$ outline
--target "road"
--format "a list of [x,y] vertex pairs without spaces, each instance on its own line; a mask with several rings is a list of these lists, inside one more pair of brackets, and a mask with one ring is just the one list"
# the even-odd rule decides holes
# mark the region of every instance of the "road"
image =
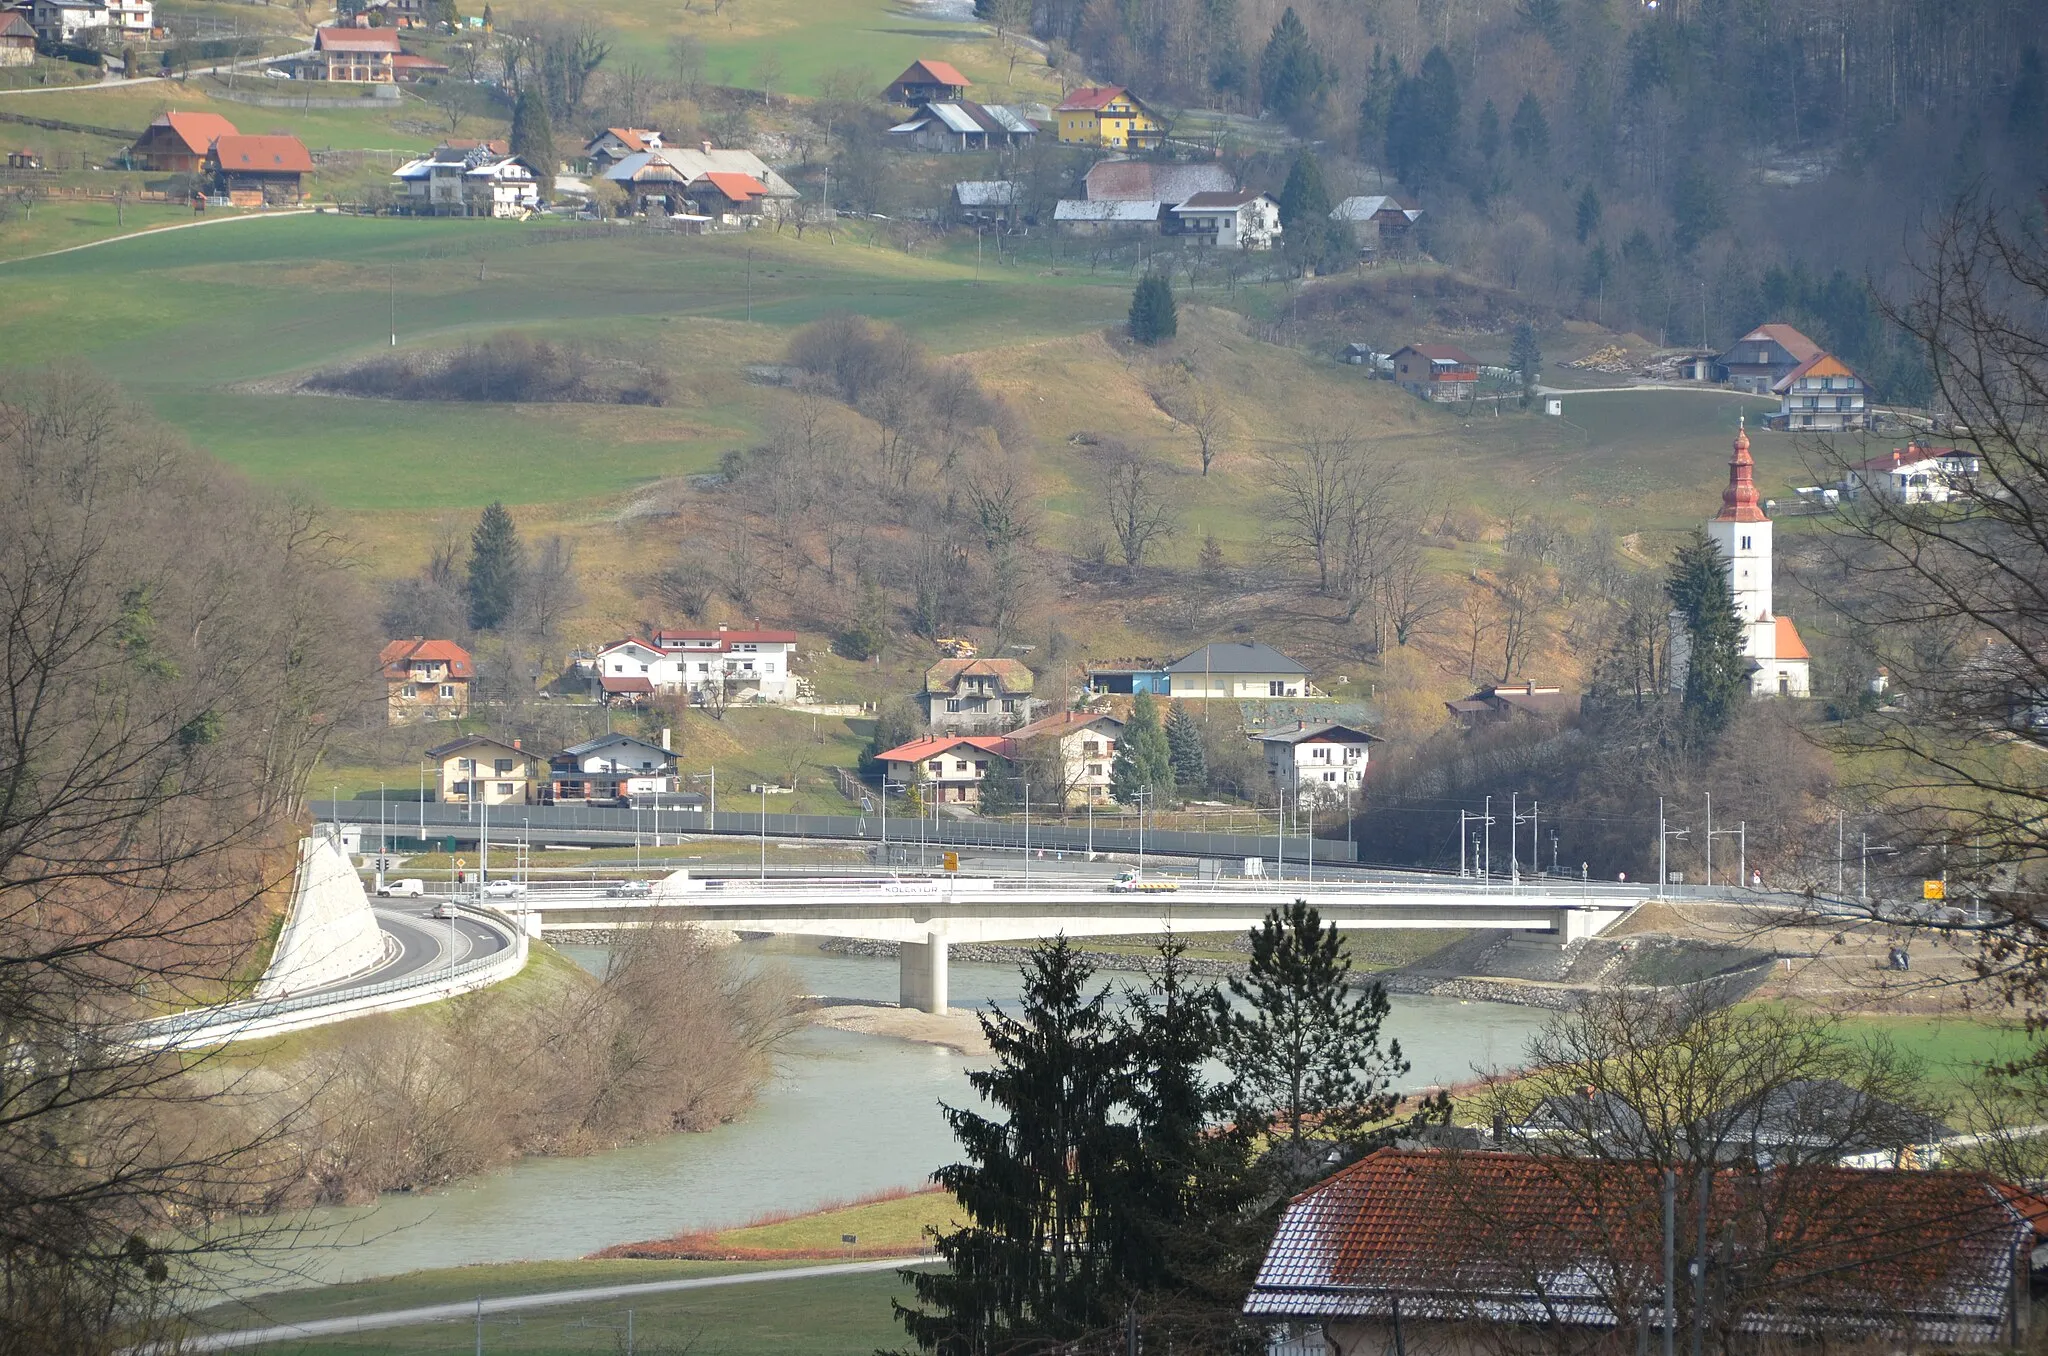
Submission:
[[431,918],[431,904],[405,908],[386,901],[375,907],[379,928],[398,944],[398,953],[377,968],[328,985],[303,991],[303,995],[344,993],[349,990],[455,965],[471,958],[500,951],[510,944],[501,932],[471,917],[447,920]]
[[216,1351],[432,1323],[466,1320],[582,1302],[611,1302],[669,1293],[736,1285],[820,1278],[888,1271],[933,1260],[925,1257],[904,1257],[806,1267],[580,1288],[439,1304],[195,1336],[182,1343],[181,1352]]

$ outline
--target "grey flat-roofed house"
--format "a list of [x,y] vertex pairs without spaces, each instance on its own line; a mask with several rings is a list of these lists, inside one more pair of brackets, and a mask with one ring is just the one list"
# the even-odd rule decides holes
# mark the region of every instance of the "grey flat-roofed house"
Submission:
[[1169,695],[1178,700],[1281,698],[1311,696],[1308,669],[1272,647],[1258,641],[1233,641],[1208,644],[1166,667]]

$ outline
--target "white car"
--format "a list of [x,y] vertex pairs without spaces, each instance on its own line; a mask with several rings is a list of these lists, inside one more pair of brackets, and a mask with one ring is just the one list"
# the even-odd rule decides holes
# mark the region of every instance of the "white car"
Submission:
[[454,901],[444,901],[436,906],[431,912],[430,917],[437,919],[453,920],[461,917],[461,913]]
[[425,895],[424,880],[417,878],[399,878],[385,881],[377,890],[379,897],[420,897]]
[[606,893],[611,897],[634,898],[643,898],[653,895],[652,883],[642,880],[627,880],[612,885]]
[[490,881],[484,885],[482,892],[484,897],[498,899],[515,898],[524,894],[524,886],[514,880],[500,879]]

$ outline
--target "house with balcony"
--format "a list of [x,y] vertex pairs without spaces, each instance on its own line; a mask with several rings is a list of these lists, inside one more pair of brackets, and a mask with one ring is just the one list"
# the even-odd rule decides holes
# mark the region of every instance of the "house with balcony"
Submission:
[[1968,493],[1971,484],[1981,473],[1981,462],[1976,453],[1952,447],[1935,449],[1912,441],[1905,447],[1852,465],[1842,487],[1846,498],[1854,500],[1868,493],[1900,503],[1944,503]]
[[1291,727],[1262,732],[1254,736],[1264,751],[1269,779],[1277,792],[1294,794],[1306,800],[1320,795],[1348,799],[1363,786],[1372,744],[1382,741],[1367,731],[1335,722],[1311,722],[1303,720]]
[[1726,372],[1728,380],[1736,390],[1761,395],[1771,393],[1776,384],[1798,366],[1822,355],[1821,347],[1790,324],[1768,323],[1749,331],[1717,358],[1717,365]]
[[1774,383],[1770,392],[1781,397],[1781,411],[1769,421],[1771,427],[1784,431],[1840,431],[1867,428],[1866,385],[1860,376],[1832,354],[1820,353],[1805,361]]
[[1115,660],[1087,666],[1087,688],[1091,693],[1123,695],[1143,693],[1183,700],[1227,700],[1306,699],[1324,695],[1310,684],[1308,670],[1272,647],[1252,640],[1208,644],[1167,665],[1153,660]]
[[315,170],[308,148],[294,135],[223,135],[215,139],[204,162],[204,172],[212,179],[215,192],[226,196],[237,206],[258,206],[263,204],[298,202],[304,194],[304,178]]
[[1432,403],[1452,403],[1469,400],[1476,391],[1479,372],[1478,360],[1454,345],[1414,344],[1396,350],[1390,357],[1393,379],[1406,391]]
[[918,738],[878,755],[889,783],[919,787],[928,804],[979,805],[982,784],[988,776],[1007,773],[1012,746],[1007,737],[992,735],[935,735]]
[[604,129],[583,146],[582,155],[594,171],[601,173],[628,156],[661,149],[663,145],[662,134],[658,131],[644,128],[616,127]]
[[1277,204],[1265,195],[1245,189],[1228,192],[1200,192],[1169,208],[1164,219],[1170,234],[1220,249],[1258,251],[1272,249],[1280,238],[1282,228]]
[[168,111],[158,116],[128,148],[127,156],[130,163],[141,169],[161,173],[196,173],[204,169],[208,152],[218,137],[238,135],[238,130],[233,123],[218,114],[201,112]]
[[933,732],[958,733],[981,733],[1007,730],[1029,722],[1044,703],[1033,696],[1035,677],[1027,666],[1016,659],[971,657],[941,660],[926,671],[924,690],[917,699]]
[[315,30],[313,70],[316,78],[339,82],[391,84],[396,81],[393,58],[400,52],[399,35],[393,30],[347,27],[323,26]]
[[1494,684],[1486,686],[1463,698],[1447,701],[1445,705],[1451,717],[1468,729],[1527,718],[1556,722],[1566,719],[1579,711],[1579,697],[1557,686],[1540,684],[1531,679],[1519,684]]
[[548,780],[548,761],[523,749],[518,739],[509,743],[481,735],[468,735],[426,750],[426,758],[432,766],[436,799],[442,803],[499,805],[537,803]]
[[1111,804],[1110,769],[1125,722],[1105,712],[1067,711],[1046,716],[1009,732],[1009,738],[1017,760],[1033,758],[1041,745],[1050,746],[1057,764],[1063,804],[1069,808]]
[[395,725],[421,720],[458,719],[468,714],[475,669],[470,652],[451,640],[417,637],[389,642],[380,652],[379,660],[387,690],[387,723]]
[[1163,124],[1154,112],[1122,86],[1078,87],[1054,111],[1057,139],[1060,144],[1119,150],[1149,150],[1158,147],[1166,132]]
[[620,696],[687,691],[696,697],[773,703],[789,700],[796,690],[792,672],[798,638],[792,631],[732,630],[723,626],[713,630],[657,631],[644,638],[628,637],[598,649],[590,669],[600,696],[607,701]]
[[550,757],[544,800],[550,804],[621,805],[638,797],[654,797],[673,790],[675,758],[668,749],[634,737],[614,732],[574,746]]
[[905,106],[914,106],[935,101],[960,100],[972,83],[954,67],[944,61],[921,59],[914,62],[885,88],[885,97],[889,103]]

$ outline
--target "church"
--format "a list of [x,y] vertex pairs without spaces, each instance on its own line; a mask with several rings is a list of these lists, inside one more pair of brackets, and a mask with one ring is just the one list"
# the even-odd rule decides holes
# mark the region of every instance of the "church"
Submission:
[[1728,567],[1736,611],[1743,625],[1743,654],[1750,662],[1749,676],[1751,695],[1810,696],[1810,655],[1792,619],[1773,612],[1772,524],[1760,504],[1745,426],[1739,426],[1730,463],[1730,476],[1720,512],[1704,526],[1707,536],[1717,544]]

